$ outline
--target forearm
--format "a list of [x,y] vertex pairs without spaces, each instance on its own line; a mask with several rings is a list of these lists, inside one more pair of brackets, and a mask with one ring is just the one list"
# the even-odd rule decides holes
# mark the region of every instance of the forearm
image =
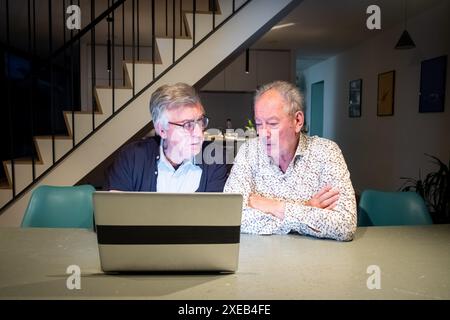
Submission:
[[[245,192],[240,194],[244,195],[243,196],[243,206],[241,224],[241,233],[258,234],[262,235],[265,234],[272,234],[277,232],[280,228],[282,224],[282,220],[269,213],[265,212],[265,210],[260,210],[256,208],[249,206],[249,194]],[[236,192],[236,190],[232,190],[226,187],[224,192]]]
[[287,231],[292,230],[305,234],[321,238],[328,238],[343,241],[351,241],[356,230],[356,206],[354,202],[350,201],[347,205],[342,205],[338,206],[333,210],[321,209],[307,206],[300,204],[286,203],[285,216],[282,228]]
[[243,233],[255,234],[266,235],[271,234],[278,233],[283,221],[271,215],[250,207],[245,207],[242,212],[241,231]]
[[276,217],[279,219],[284,219],[285,203],[277,199],[272,199],[261,196],[257,194],[252,194],[248,197],[248,201],[247,205],[252,208],[271,215]]
[[321,238],[326,238],[344,241],[351,241],[356,230],[357,221],[355,196],[348,169],[341,151],[335,143],[331,143],[328,147],[330,157],[328,157],[321,169],[320,185],[324,186],[328,185],[339,191],[339,196],[336,204],[329,207],[318,207],[308,206],[304,203],[286,204],[285,219],[283,229],[298,231],[299,233],[306,234]]

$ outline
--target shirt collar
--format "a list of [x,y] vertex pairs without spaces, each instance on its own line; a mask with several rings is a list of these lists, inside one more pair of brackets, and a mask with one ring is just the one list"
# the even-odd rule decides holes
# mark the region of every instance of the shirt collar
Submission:
[[[294,155],[293,160],[294,164],[297,159],[305,155],[305,153],[307,149],[307,138],[304,133],[300,133],[299,139]],[[266,156],[266,160],[272,165],[275,165],[274,162],[271,157],[269,157],[265,151],[263,146],[260,144],[261,149]]]
[[300,133],[299,140],[294,156],[295,158],[299,157],[304,156],[305,153],[307,148],[307,138],[304,133]]
[[[163,149],[163,140],[162,138],[160,143],[159,150],[159,161],[167,167],[175,171],[175,169],[169,161],[165,155]],[[190,158],[192,159],[188,159],[184,160],[182,164],[180,164],[180,168],[181,166],[190,165],[195,165],[194,158]]]

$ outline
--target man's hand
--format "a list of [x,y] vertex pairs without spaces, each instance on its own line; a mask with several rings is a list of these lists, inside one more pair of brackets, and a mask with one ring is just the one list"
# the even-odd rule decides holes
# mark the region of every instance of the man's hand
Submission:
[[326,209],[331,210],[335,207],[339,198],[339,191],[335,189],[334,189],[330,186],[328,185],[323,188],[317,193],[309,200],[305,203],[305,205],[322,209]]
[[285,203],[281,201],[272,199],[265,198],[255,194],[251,194],[248,199],[248,206],[250,207],[272,215],[280,219],[284,219]]

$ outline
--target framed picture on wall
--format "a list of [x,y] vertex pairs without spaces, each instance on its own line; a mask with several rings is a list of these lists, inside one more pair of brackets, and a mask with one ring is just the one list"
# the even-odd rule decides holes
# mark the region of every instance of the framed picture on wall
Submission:
[[446,83],[447,61],[447,57],[446,55],[423,61],[422,60],[421,66],[420,89],[419,112],[423,113],[432,112],[444,112],[444,108]]
[[349,86],[349,117],[353,118],[354,117],[361,117],[361,110],[362,88],[362,79],[356,79],[358,80],[354,80],[350,81]]
[[393,70],[388,72],[382,73],[378,75],[378,88],[377,111],[377,116],[390,116],[394,114],[394,102],[395,80],[395,71]]

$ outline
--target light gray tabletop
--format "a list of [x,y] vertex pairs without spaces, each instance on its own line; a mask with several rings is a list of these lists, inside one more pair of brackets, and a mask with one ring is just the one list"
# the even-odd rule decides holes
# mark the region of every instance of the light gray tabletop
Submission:
[[[154,274],[106,275],[101,272],[95,233],[79,229],[36,229],[0,228],[0,298],[49,299],[53,298],[150,299],[450,299],[450,224],[415,227],[381,227],[359,228],[353,242],[341,242],[315,239],[298,235],[278,236],[263,236],[241,235],[239,270],[234,274]],[[66,286],[66,268],[73,263],[81,268],[81,290],[69,290]],[[375,274],[372,269],[367,270],[369,266],[378,266],[381,289],[368,289],[367,282],[374,284]]]

